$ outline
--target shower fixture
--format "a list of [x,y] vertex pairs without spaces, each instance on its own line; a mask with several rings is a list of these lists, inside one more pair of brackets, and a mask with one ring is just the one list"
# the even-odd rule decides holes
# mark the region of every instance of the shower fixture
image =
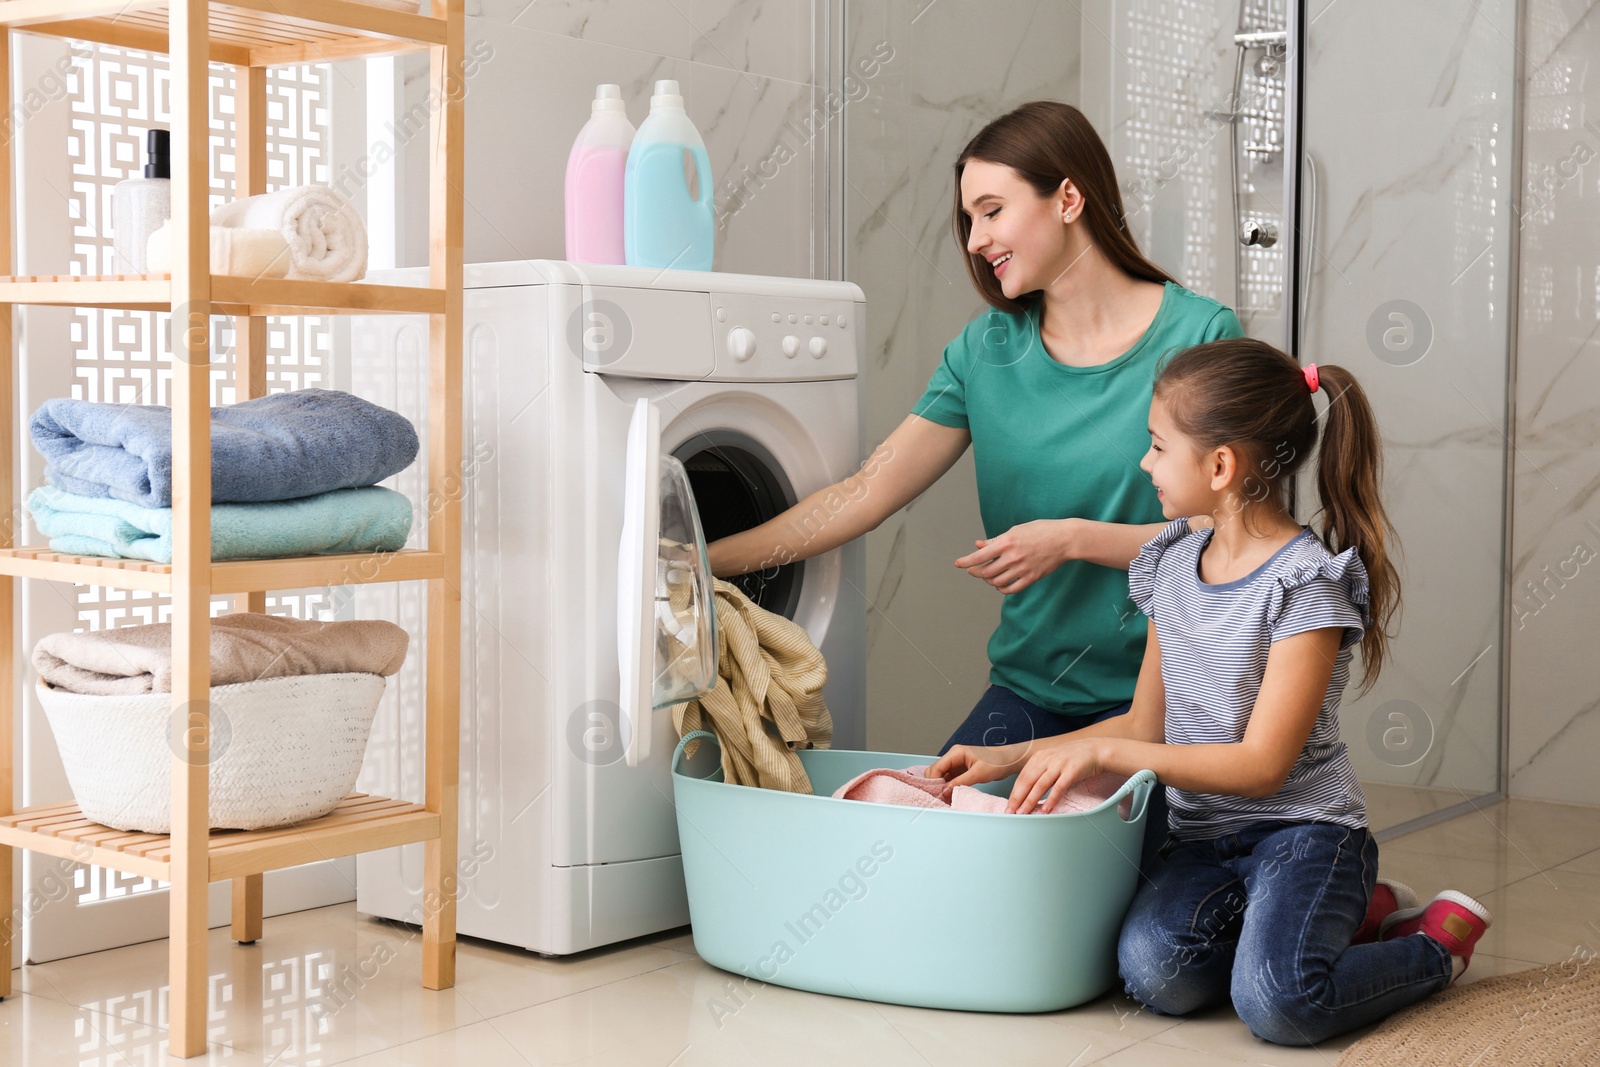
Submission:
[[[1296,139],[1288,121],[1298,92],[1293,83],[1298,77],[1296,57],[1291,54],[1291,42],[1297,39],[1297,4],[1278,0],[1239,0],[1232,92],[1226,110],[1215,111],[1214,118],[1229,124],[1232,222],[1237,239],[1233,244],[1236,311],[1248,317],[1268,313],[1287,298],[1291,279],[1274,277],[1279,270],[1288,271],[1283,252],[1293,253],[1291,202]],[[1289,341],[1289,325],[1285,323],[1285,342]]]
[[1261,220],[1250,220],[1241,225],[1239,233],[1239,241],[1242,246],[1256,246],[1268,249],[1277,243],[1279,234],[1277,225],[1269,221]]

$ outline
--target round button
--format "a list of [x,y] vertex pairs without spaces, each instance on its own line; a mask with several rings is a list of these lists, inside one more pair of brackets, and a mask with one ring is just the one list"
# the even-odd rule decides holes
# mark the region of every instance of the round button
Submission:
[[782,317],[780,313],[775,312],[771,314],[771,321],[775,323],[779,323]]
[[813,316],[809,314],[804,316],[804,323],[810,325],[813,321]]
[[756,338],[752,331],[743,327],[736,327],[728,333],[727,346],[729,354],[736,360],[741,362],[746,361],[754,355],[756,348]]
[[798,315],[792,313],[788,315],[788,323],[794,324],[798,322]]
[[847,327],[847,321],[845,315],[841,314],[836,318],[837,325],[842,328]]
[[827,326],[829,323],[829,316],[824,315],[819,318],[820,325]]
[[824,357],[827,352],[827,342],[825,338],[819,336],[810,338],[809,349],[812,356],[819,359]]
[[786,357],[792,358],[796,356],[799,350],[800,344],[798,337],[791,335],[787,335],[782,339],[781,346],[783,352]]
[[727,321],[727,311],[725,307],[718,307],[716,311],[716,317],[719,322]]

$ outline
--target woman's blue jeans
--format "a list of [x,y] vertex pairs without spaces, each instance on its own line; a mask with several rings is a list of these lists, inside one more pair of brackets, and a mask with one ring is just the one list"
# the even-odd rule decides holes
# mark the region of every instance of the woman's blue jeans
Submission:
[[[1050,711],[1032,703],[1006,687],[992,684],[968,716],[939,751],[940,756],[956,745],[998,746],[1061,735],[1128,712],[1132,703],[1125,702],[1102,711],[1079,716],[1069,716]],[[1164,788],[1153,789],[1149,799],[1142,849],[1141,868],[1148,868],[1155,859],[1155,854],[1167,838],[1168,811]]]
[[1213,840],[1170,841],[1163,860],[1146,870],[1124,923],[1117,951],[1127,993],[1159,1014],[1182,1015],[1229,1000],[1255,1036],[1283,1045],[1311,1045],[1381,1019],[1448,986],[1453,962],[1443,945],[1425,936],[1407,936],[1381,943],[1349,944],[1363,918],[1376,880],[1378,848],[1369,831],[1324,823],[1261,822]]

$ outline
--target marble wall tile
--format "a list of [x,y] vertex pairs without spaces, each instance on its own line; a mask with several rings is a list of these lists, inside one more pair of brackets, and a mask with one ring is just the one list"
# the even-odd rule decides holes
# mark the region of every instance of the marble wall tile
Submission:
[[[490,50],[468,85],[466,184],[464,192],[466,257],[469,261],[564,257],[564,173],[571,142],[588,116],[595,83],[608,80],[622,85],[630,119],[637,125],[647,114],[654,80],[667,77],[679,80],[689,112],[706,142],[712,166],[720,221],[716,245],[716,270],[806,277],[810,272],[811,166],[812,90],[808,84],[528,27],[523,23],[476,17],[468,19],[468,47]],[[536,135],[514,117],[521,113],[537,120]],[[426,208],[410,198],[414,213]],[[809,57],[809,44],[795,46]]]
[[[868,596],[875,608],[868,621],[869,746],[890,751],[932,751],[970,709],[987,680],[986,640],[998,618],[998,593],[951,565],[981,533],[972,463],[967,456],[933,487],[868,538]],[[948,228],[949,164],[973,131],[946,113],[880,101],[881,130],[895,141],[897,167],[882,175],[867,175],[847,193],[846,219],[854,221],[845,272],[867,293],[869,332],[864,397],[865,433],[874,445],[899,426],[923,390],[945,344],[981,306],[957,259]],[[852,120],[846,160],[861,159],[863,145],[872,144]]]
[[1509,769],[1513,794],[1546,799],[1600,805],[1600,780],[1593,771],[1593,755],[1600,743],[1600,661],[1594,656],[1594,635],[1600,631],[1600,588],[1592,562],[1600,552],[1600,300],[1600,256],[1593,236],[1600,231],[1600,83],[1592,76],[1600,51],[1600,5],[1590,0],[1531,0],[1525,5],[1523,166],[1519,210],[1521,244],[1512,564],[1512,614]]
[[[846,108],[845,275],[863,287],[869,308],[863,411],[869,445],[878,443],[902,421],[927,384],[947,342],[985,306],[970,284],[950,226],[955,156],[982,125],[1014,106],[1037,98],[1077,99],[1079,19],[1071,5],[1010,3],[995,6],[966,0],[854,0],[847,4],[847,63],[892,49],[866,94]],[[926,493],[868,537],[868,596],[874,607],[868,629],[868,745],[875,749],[932,753],[966,714],[988,683],[987,640],[999,618],[1000,594],[952,565],[982,534],[970,454]]]
[[466,15],[490,21],[764,76],[806,83],[811,82],[812,4],[801,0],[652,0],[466,0]]
[[[1308,360],[1346,365],[1364,382],[1388,450],[1383,497],[1404,545],[1404,615],[1388,669],[1368,696],[1345,700],[1345,732],[1360,774],[1368,780],[1453,787],[1474,795],[1498,786],[1503,514],[1510,251],[1516,232],[1508,209],[1513,118],[1515,5],[1507,3],[1466,6],[1432,2],[1397,7],[1367,0],[1311,5],[1303,145],[1317,160],[1320,182],[1303,355]],[[1399,352],[1381,343],[1394,300],[1410,303],[1402,312],[1432,334],[1429,346],[1391,334]],[[1431,724],[1432,736],[1421,755],[1394,740]],[[1303,483],[1302,513],[1314,511],[1315,489]]]
[[[1495,788],[1498,772],[1501,633],[1498,596],[1502,571],[1498,538],[1473,536],[1473,530],[1500,530],[1501,500],[1483,493],[1484,484],[1499,484],[1504,460],[1498,450],[1388,445],[1384,494],[1402,537],[1401,578],[1404,601],[1398,635],[1383,673],[1367,697],[1349,689],[1341,709],[1344,736],[1362,780],[1423,785],[1476,795]],[[1437,519],[1437,528],[1418,528]]]
[[1076,100],[1079,74],[1081,19],[1076,5],[1047,0],[1011,0],[998,4],[975,0],[846,0],[847,45],[859,55],[878,41],[887,41],[906,61],[883,83],[890,100],[945,111],[968,111],[992,118],[1021,103],[1036,99]]
[[1519,454],[1516,471],[1512,613],[1511,721],[1509,763],[1512,793],[1521,796],[1572,803],[1600,803],[1600,787],[1596,784],[1592,758],[1600,742],[1600,671],[1593,649],[1600,624],[1600,448],[1559,450],[1529,449]]

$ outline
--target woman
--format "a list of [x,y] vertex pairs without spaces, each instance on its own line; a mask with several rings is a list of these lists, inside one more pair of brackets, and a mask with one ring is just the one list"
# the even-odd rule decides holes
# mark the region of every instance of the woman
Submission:
[[946,744],[1001,745],[1063,734],[1128,710],[1143,653],[1147,626],[1128,596],[1127,568],[1143,544],[1163,529],[1161,510],[1138,463],[1148,445],[1147,417],[1158,360],[1197,343],[1243,334],[1234,312],[1181,287],[1141,254],[1127,230],[1111,159],[1097,134],[1076,107],[1043,100],[1025,105],[985,126],[957,158],[954,230],[966,254],[968,274],[991,310],[975,318],[948,346],[923,398],[855,476],[811,495],[781,516],[709,546],[712,571],[723,578],[821,554],[871,530],[927,489],[973,445],[984,538],[955,564],[1005,594],[1000,623],[988,644],[992,684]]

